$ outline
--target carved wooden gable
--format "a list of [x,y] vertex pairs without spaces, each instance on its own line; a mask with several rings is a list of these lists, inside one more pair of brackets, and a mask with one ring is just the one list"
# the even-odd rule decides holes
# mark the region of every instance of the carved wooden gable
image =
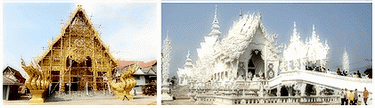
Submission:
[[[117,66],[117,62],[111,55],[107,46],[104,45],[99,36],[99,33],[95,29],[93,25],[89,19],[86,15],[83,9],[79,5],[78,8],[72,15],[64,27],[61,34],[48,46],[48,50],[43,56],[39,58],[38,62],[41,66],[62,64],[67,62],[67,60],[73,60],[78,63],[82,63],[88,60],[99,65],[104,65],[108,66],[113,67]],[[109,62],[111,64],[105,64]]]

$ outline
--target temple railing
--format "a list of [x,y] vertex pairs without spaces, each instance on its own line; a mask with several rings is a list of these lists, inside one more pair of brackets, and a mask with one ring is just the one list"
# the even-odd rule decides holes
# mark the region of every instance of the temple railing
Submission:
[[350,81],[358,83],[372,83],[372,80],[371,79],[357,78],[345,76],[338,75],[334,75],[320,72],[312,71],[303,71],[309,74],[312,74],[320,76],[327,77],[335,79],[344,80]]
[[[313,71],[303,70],[305,71],[297,70],[294,70],[290,71],[284,71],[280,73],[281,74],[269,80],[268,81],[269,87],[272,89],[276,87],[279,84],[285,81],[299,81],[308,82],[312,84],[313,85],[321,85],[338,90],[340,90],[343,88],[347,88],[351,90],[353,90],[356,88],[360,90],[361,88],[366,87],[370,88],[372,84],[372,79],[356,78],[344,76],[329,74],[330,73],[325,73]],[[337,82],[341,82],[342,83],[337,83]]]
[[230,96],[224,96],[204,95],[197,95],[196,98],[196,104],[201,105],[285,105],[295,105],[316,103],[320,104],[324,104],[339,105],[340,103],[340,97],[336,95],[320,96],[306,96],[302,97],[298,96],[282,96],[278,97],[276,96],[262,97],[240,96],[236,97]]

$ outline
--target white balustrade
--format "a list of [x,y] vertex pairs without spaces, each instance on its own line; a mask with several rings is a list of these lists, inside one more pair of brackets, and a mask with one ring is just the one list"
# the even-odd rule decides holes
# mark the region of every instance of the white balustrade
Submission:
[[340,97],[336,95],[326,96],[306,96],[302,97],[290,96],[282,96],[278,97],[274,96],[268,97],[250,97],[248,96],[242,97],[220,96],[208,95],[198,95],[197,98],[196,104],[205,105],[209,104],[210,105],[214,104],[217,105],[296,105],[310,103],[319,103],[324,104],[339,105],[340,103]]

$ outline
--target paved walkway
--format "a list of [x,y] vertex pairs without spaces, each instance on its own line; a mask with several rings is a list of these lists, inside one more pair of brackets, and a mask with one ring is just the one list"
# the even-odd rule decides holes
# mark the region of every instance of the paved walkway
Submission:
[[124,101],[120,100],[115,97],[110,99],[104,99],[86,100],[80,100],[62,101],[53,102],[37,103],[28,103],[28,100],[16,100],[4,101],[3,99],[3,105],[157,105],[157,96],[153,96],[137,95],[138,96],[134,96],[134,99],[129,101],[125,100]]
[[195,102],[193,102],[188,99],[176,99],[178,100],[168,101],[162,101],[161,104],[164,105],[196,105]]

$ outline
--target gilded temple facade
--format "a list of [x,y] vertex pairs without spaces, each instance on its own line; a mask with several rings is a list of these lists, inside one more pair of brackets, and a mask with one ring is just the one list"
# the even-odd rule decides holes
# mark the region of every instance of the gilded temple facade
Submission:
[[[109,52],[109,48],[103,44],[99,36],[99,33],[95,29],[93,25],[84,11],[79,5],[63,28],[60,35],[48,45],[48,50],[40,57],[38,57],[37,64],[41,67],[42,71],[50,73],[50,80],[52,84],[52,88],[54,89],[58,88],[59,91],[71,91],[84,90],[87,84],[89,89],[95,90],[99,90],[106,89],[103,81],[103,77],[108,76],[112,76],[111,73],[113,69],[117,66],[118,62],[113,58]],[[108,78],[110,81],[111,77]]]
[[44,95],[47,91],[50,93],[56,91],[69,91],[100,90],[108,90],[117,95],[119,99],[123,99],[126,94],[128,99],[132,99],[132,97],[129,93],[132,88],[137,84],[132,75],[139,69],[139,63],[135,63],[122,73],[120,82],[112,81],[112,73],[119,62],[113,58],[109,52],[108,46],[105,46],[101,40],[98,32],[94,27],[92,23],[89,19],[81,5],[78,5],[76,10],[71,15],[58,37],[54,39],[52,43],[49,43],[47,50],[35,61],[37,63],[32,63],[27,67],[22,59],[22,66],[29,76],[25,83],[30,90],[33,96],[29,102],[34,103],[39,103],[44,102]]

